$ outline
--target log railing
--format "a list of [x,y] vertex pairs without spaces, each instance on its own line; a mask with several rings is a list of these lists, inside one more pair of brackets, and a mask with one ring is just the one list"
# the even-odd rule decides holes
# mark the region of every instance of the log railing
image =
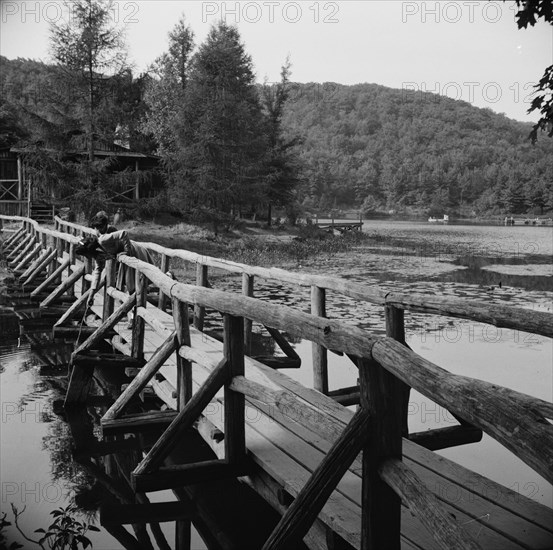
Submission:
[[[104,337],[132,307],[135,311],[131,353],[139,360],[146,322],[167,339],[103,418],[105,427],[118,419],[133,393],[144,387],[173,352],[178,352],[177,413],[163,419],[168,428],[133,473],[136,487],[143,490],[230,475],[244,475],[248,470],[244,436],[244,397],[251,397],[271,406],[284,397],[244,376],[244,328],[253,322],[309,340],[319,348],[345,354],[355,361],[359,369],[360,408],[343,432],[326,434],[334,444],[307,484],[303,487],[264,546],[264,550],[287,549],[303,537],[349,466],[362,450],[362,548],[400,548],[400,509],[402,501],[434,533],[440,548],[479,548],[477,543],[452,516],[444,513],[432,494],[402,460],[402,436],[406,419],[405,387],[411,387],[497,440],[549,482],[553,482],[553,449],[552,404],[497,385],[450,373],[406,347],[402,314],[405,309],[427,313],[453,316],[552,337],[553,331],[552,314],[451,299],[432,298],[383,292],[376,288],[316,276],[298,275],[280,270],[252,267],[152,245],[147,247],[170,258],[179,257],[200,265],[198,281],[203,284],[203,269],[215,266],[252,277],[257,276],[353,295],[386,307],[387,337],[375,337],[357,327],[324,316],[324,292],[312,291],[316,305],[310,314],[253,298],[249,278],[243,295],[175,281],[157,267],[121,253],[106,272],[106,296],[123,303],[106,311],[100,328],[75,351],[80,354]],[[184,466],[162,467],[163,459],[219,390],[224,387],[226,459]],[[70,259],[69,276],[54,292],[86,275],[84,263],[77,267],[73,252],[76,236],[42,228],[30,220],[23,219],[24,231],[17,231],[6,244],[11,246],[9,257],[28,278],[54,260],[52,253],[62,241],[63,254],[56,261]],[[191,347],[187,318],[189,306],[201,311],[207,308],[220,312],[224,319],[224,349],[221,363],[214,365]],[[170,334],[147,310],[146,290],[149,281],[171,302],[175,331]],[[136,271],[136,293],[130,296],[116,288],[115,276],[109,272],[118,262]],[[201,388],[192,394],[191,367],[194,362],[211,372]],[[315,431],[322,428],[308,416],[313,411],[298,399],[294,409]],[[143,420],[159,424],[159,417]],[[41,249],[50,247],[47,253],[37,251],[37,243]]]

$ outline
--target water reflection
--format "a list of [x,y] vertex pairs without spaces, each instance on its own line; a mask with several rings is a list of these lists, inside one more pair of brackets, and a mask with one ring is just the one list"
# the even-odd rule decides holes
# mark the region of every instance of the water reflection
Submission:
[[[1,437],[2,510],[12,522],[11,504],[24,511],[18,522],[22,530],[32,538],[36,528],[46,528],[52,521],[51,512],[61,506],[73,505],[76,512],[75,519],[100,526],[101,531],[87,533],[95,548],[173,549],[177,532],[189,538],[193,550],[260,547],[279,519],[275,512],[250,489],[236,480],[220,481],[187,487],[176,495],[184,505],[194,509],[194,525],[188,518],[174,522],[174,514],[151,521],[148,510],[149,502],[176,501],[172,490],[147,495],[135,493],[130,482],[132,471],[160,434],[155,432],[101,437],[99,420],[120,392],[121,385],[130,381],[125,375],[104,369],[96,369],[97,393],[88,400],[87,406],[66,410],[62,406],[67,387],[67,364],[74,344],[67,340],[52,340],[51,329],[55,317],[43,317],[26,306],[18,310],[15,299],[10,310],[3,311],[3,322],[12,335],[0,345],[0,373],[3,422]],[[178,457],[179,463],[213,458],[212,451],[195,431],[195,439],[186,453]],[[272,354],[274,347],[268,336],[255,336],[254,351],[260,354]],[[147,508],[131,508],[139,515],[127,521],[118,521],[118,515],[128,515],[123,508],[138,505]],[[8,541],[25,542],[13,525],[6,532]],[[128,412],[139,412],[144,405],[137,402]],[[212,322],[215,333],[220,323]]]

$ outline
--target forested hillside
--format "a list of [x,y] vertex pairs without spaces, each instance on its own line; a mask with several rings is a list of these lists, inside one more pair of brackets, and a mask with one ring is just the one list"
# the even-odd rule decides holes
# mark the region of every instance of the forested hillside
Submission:
[[[307,209],[362,208],[365,213],[388,212],[470,216],[474,214],[543,213],[553,210],[553,141],[543,133],[534,147],[528,138],[532,125],[511,120],[488,109],[476,108],[467,103],[435,95],[391,89],[373,84],[347,86],[336,84],[292,84],[282,122],[285,141],[295,144],[298,162],[292,164],[297,173],[274,179],[273,187],[286,185],[286,178],[301,182],[296,192],[297,201]],[[67,100],[73,91],[64,89],[59,82],[59,68],[32,60],[9,60],[0,56],[0,146],[50,140],[62,140],[72,135],[73,110]],[[157,151],[153,136],[139,132],[140,120],[149,109],[144,100],[144,77],[135,78],[129,72],[112,84],[110,109],[97,109],[106,119],[105,124],[98,123],[96,132],[111,130],[114,138],[121,128],[127,129],[125,139],[136,149],[146,152]],[[268,90],[259,86],[260,96]]]
[[532,125],[515,121],[487,109],[476,108],[467,103],[432,94],[398,90],[372,84],[348,86],[327,83],[306,85],[296,84],[285,114],[284,125],[291,134],[304,136],[299,155],[304,164],[306,186],[302,196],[304,205],[325,210],[335,207],[362,207],[367,212],[384,211],[457,214],[462,209],[463,215],[490,213],[522,213],[533,209],[537,212],[552,209],[553,155],[553,141],[543,134],[534,147],[528,138]]

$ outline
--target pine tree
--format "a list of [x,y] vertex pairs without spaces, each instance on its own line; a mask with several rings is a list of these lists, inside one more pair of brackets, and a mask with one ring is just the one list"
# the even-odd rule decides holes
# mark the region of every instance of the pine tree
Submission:
[[274,86],[264,85],[262,89],[262,102],[267,122],[268,156],[266,170],[266,181],[267,223],[271,226],[272,212],[272,206],[283,207],[291,207],[295,200],[295,192],[300,183],[299,170],[299,163],[295,148],[301,141],[299,137],[295,136],[288,138],[284,137],[282,124],[285,106],[290,96],[290,62],[288,58],[281,70],[281,81]]
[[106,141],[113,141],[115,128],[112,122],[103,120],[101,116],[113,90],[113,80],[125,74],[128,70],[122,30],[112,20],[112,0],[74,0],[67,5],[71,15],[66,21],[51,24],[50,35],[51,54],[58,66],[64,70],[62,82],[66,97],[69,90],[70,101],[65,102],[80,126],[80,133],[75,133],[75,141],[83,136],[90,163],[94,161],[95,142],[100,138]]
[[264,130],[264,120],[255,84],[252,61],[241,42],[237,29],[220,22],[211,29],[206,41],[192,59],[185,99],[178,126],[178,143],[180,150],[174,166],[173,187],[176,193],[188,208],[207,207],[220,212],[237,213],[242,209],[258,202],[264,194],[264,183],[261,172],[266,150],[266,140]]
[[184,15],[169,34],[169,46],[168,51],[155,60],[150,70],[151,77],[145,91],[145,102],[148,109],[145,115],[142,127],[144,131],[152,134],[157,143],[158,153],[165,158],[172,158],[176,148],[176,135],[175,122],[184,102],[184,94],[186,89],[191,53],[194,47],[193,32],[185,23]]

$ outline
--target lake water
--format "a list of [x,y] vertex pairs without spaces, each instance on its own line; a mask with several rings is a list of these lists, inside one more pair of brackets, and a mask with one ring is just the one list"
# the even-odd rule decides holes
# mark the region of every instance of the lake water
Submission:
[[[366,221],[363,230],[372,237],[369,244],[346,253],[320,257],[301,262],[295,267],[298,271],[340,276],[366,284],[375,284],[395,291],[454,296],[553,312],[553,229],[549,227],[515,226],[441,226],[407,222]],[[34,539],[34,529],[50,525],[50,511],[74,501],[90,501],[92,489],[99,489],[92,476],[71,460],[71,433],[67,423],[54,412],[54,403],[65,395],[64,369],[55,368],[56,363],[65,365],[69,348],[31,331],[20,337],[16,318],[3,309],[0,300],[0,393],[2,410],[0,472],[2,487],[1,508],[12,522],[11,503],[24,510],[19,522],[22,530]],[[455,319],[406,313],[407,341],[413,349],[431,361],[453,372],[493,382],[549,401],[553,400],[553,345],[549,339]],[[552,487],[529,468],[485,435],[482,442],[446,450],[440,453],[527,496],[553,507]],[[384,320],[381,308],[328,293],[328,317],[342,318],[375,334],[384,334]],[[453,425],[452,415],[412,391],[409,410],[410,431],[418,431]],[[256,295],[307,310],[310,292],[289,287],[256,282]],[[330,388],[352,385],[356,380],[356,369],[350,361],[330,353],[329,358]],[[303,361],[302,369],[285,371],[308,386],[312,381],[310,362],[311,343],[291,340]],[[90,536],[96,550],[123,548],[112,535],[103,530]],[[239,281],[230,278],[217,281],[216,287],[239,288]],[[198,550],[208,548],[194,531],[192,548]],[[267,338],[257,338],[258,346],[269,352],[273,348]],[[173,541],[172,524],[164,524],[163,530],[168,541]],[[22,540],[12,526],[6,530],[11,539]],[[152,500],[165,500],[167,494],[150,494]],[[94,520],[94,511],[82,516]]]

